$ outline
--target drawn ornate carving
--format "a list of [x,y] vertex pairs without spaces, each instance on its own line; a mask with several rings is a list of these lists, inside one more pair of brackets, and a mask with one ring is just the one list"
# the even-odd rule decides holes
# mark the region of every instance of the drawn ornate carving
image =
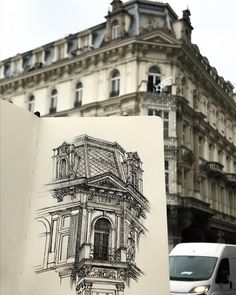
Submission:
[[127,261],[134,261],[135,259],[135,252],[136,254],[135,245],[135,230],[132,225],[132,228],[131,226],[130,230],[127,241],[128,246],[127,247]]

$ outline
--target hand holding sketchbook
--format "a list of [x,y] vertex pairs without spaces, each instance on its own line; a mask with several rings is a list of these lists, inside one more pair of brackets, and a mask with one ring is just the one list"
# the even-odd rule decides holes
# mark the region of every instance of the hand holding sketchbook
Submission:
[[148,117],[102,118],[39,118],[32,114],[5,102],[1,102],[1,250],[2,294],[42,295],[46,294],[137,295],[145,293],[163,295],[169,294],[168,253],[166,207],[164,183],[162,124],[161,119]]

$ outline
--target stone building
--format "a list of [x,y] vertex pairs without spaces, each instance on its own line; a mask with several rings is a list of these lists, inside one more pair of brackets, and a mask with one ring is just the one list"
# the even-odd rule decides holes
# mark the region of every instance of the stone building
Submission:
[[143,176],[142,163],[137,152],[127,152],[118,144],[91,137],[86,135],[78,136],[72,143],[64,143],[53,150],[53,180],[48,186],[51,192],[51,197],[55,198],[57,202],[52,206],[48,206],[37,211],[37,221],[44,225],[47,234],[40,235],[43,257],[40,257],[42,263],[35,268],[37,273],[48,271],[56,271],[61,279],[68,279],[75,288],[78,295],[91,294],[124,294],[125,287],[130,285],[130,279],[137,280],[142,273],[135,261],[136,252],[141,237],[146,231],[144,220],[149,209],[149,202],[143,195]]
[[162,117],[164,124],[166,188],[170,247],[181,241],[204,241],[236,243],[236,102],[232,84],[219,75],[216,69],[210,65],[207,58],[201,55],[199,47],[191,42],[192,28],[189,9],[184,10],[180,19],[168,4],[143,0],[132,0],[125,2],[112,0],[111,9],[105,17],[105,22],[85,30],[0,62],[0,98],[10,101],[31,111],[40,111],[42,116],[130,116],[145,115]]

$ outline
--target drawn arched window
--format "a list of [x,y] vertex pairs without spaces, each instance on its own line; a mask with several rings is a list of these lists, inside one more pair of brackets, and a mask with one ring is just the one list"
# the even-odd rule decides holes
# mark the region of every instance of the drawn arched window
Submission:
[[67,171],[66,166],[66,161],[65,159],[61,159],[60,163],[59,164],[59,178],[65,178],[66,176]]
[[31,95],[28,100],[28,109],[30,112],[34,112],[35,101],[35,97],[32,95]]
[[96,222],[95,227],[94,246],[94,259],[101,260],[108,260],[109,258],[109,238],[110,234],[111,226],[110,222],[106,219],[105,218],[101,218]]
[[57,108],[57,101],[58,93],[56,89],[54,89],[51,94],[51,100],[50,109],[50,113],[52,113],[56,112]]
[[111,80],[111,88],[110,97],[118,96],[120,92],[120,74],[118,70],[116,70],[112,73]]
[[83,84],[80,82],[79,81],[76,85],[75,94],[75,99],[74,106],[76,107],[80,107],[82,103],[83,89]]
[[160,82],[161,84],[161,73],[159,68],[155,66],[153,66],[149,69],[148,74],[148,78],[147,91],[149,92],[156,93],[154,92],[160,93],[161,89]]
[[112,24],[111,31],[111,39],[114,39],[119,37],[120,33],[119,30],[120,32],[120,27],[118,21],[114,21]]

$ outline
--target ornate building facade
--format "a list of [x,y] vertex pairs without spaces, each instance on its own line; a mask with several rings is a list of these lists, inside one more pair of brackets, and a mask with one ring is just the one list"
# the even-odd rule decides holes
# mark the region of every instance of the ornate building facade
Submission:
[[77,137],[71,144],[65,142],[53,150],[53,180],[48,185],[52,196],[56,200],[55,205],[37,210],[37,221],[44,225],[46,234],[40,235],[43,257],[41,257],[41,264],[36,267],[36,273],[41,273],[47,271],[56,271],[61,279],[70,279],[71,286],[75,286],[76,294],[80,295],[91,294],[124,294],[125,287],[130,285],[130,279],[137,280],[142,273],[135,261],[136,253],[141,236],[146,232],[144,220],[149,209],[149,202],[143,195],[143,176],[142,163],[137,152],[125,152],[120,145],[85,135]]
[[[105,18],[105,22],[98,25],[22,54],[0,62],[0,97],[32,111],[40,111],[42,116],[132,116],[145,115],[162,117],[164,124],[166,188],[170,247],[181,241],[204,241],[236,243],[236,98],[233,92],[233,85],[218,74],[216,69],[210,65],[207,58],[201,55],[199,47],[191,42],[192,28],[189,9],[184,10],[180,19],[168,4],[143,0],[132,0],[125,2],[113,0],[111,4],[112,8]],[[165,83],[169,79],[172,83]]]

